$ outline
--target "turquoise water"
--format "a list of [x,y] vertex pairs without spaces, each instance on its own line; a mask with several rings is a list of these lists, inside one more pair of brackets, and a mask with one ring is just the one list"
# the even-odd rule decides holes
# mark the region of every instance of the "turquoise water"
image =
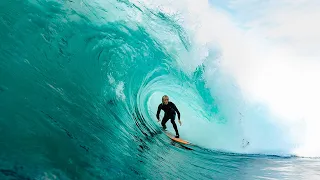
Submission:
[[[320,179],[320,162],[318,158],[298,157],[290,151],[295,144],[285,138],[282,127],[267,121],[272,117],[264,106],[246,105],[232,77],[228,76],[218,65],[219,49],[211,48],[206,54],[204,63],[194,63],[188,59],[199,58],[202,50],[194,44],[192,31],[184,26],[182,15],[149,3],[122,1],[44,1],[32,0],[26,1],[13,0],[0,2],[0,134],[0,179],[150,179]],[[164,135],[155,120],[155,112],[163,94],[168,94],[171,99],[180,108],[183,125],[178,127],[182,136],[196,145],[185,147],[173,142]],[[206,72],[215,72],[210,81],[215,83],[210,84],[205,76]],[[258,119],[251,128],[243,128],[254,119]],[[172,127],[168,124],[170,132]]]

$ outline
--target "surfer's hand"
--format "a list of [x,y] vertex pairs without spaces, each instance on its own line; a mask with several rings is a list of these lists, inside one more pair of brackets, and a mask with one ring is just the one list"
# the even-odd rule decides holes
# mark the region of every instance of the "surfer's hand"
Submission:
[[180,120],[180,118],[178,121],[181,127],[182,124]]
[[160,122],[160,119],[158,119],[158,122]]

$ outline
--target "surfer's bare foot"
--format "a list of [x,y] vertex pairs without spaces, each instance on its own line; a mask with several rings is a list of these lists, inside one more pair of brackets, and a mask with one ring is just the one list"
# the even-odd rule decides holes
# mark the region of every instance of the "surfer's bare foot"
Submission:
[[179,138],[179,135],[177,135],[174,137]]

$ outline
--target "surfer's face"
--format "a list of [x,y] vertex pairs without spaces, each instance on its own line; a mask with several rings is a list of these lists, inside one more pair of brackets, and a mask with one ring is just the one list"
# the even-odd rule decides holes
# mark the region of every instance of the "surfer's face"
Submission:
[[163,100],[163,102],[166,106],[168,104],[169,100],[169,98],[168,97],[164,97]]

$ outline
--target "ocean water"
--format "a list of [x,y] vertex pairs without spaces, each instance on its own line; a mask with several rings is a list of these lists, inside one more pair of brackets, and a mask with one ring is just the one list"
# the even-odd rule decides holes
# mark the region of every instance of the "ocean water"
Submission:
[[[192,9],[192,1],[67,0],[7,0],[0,3],[0,179],[38,180],[43,179],[82,180],[109,179],[261,179],[286,179],[295,180],[320,178],[319,143],[312,128],[304,128],[314,125],[308,116],[304,121],[291,121],[274,113],[269,104],[257,101],[244,91],[239,80],[231,73],[226,58],[234,58],[227,43],[229,38],[233,39],[232,44],[242,44],[235,34],[219,30],[221,19],[213,11],[206,12],[207,20],[197,14],[210,8],[209,4],[202,1],[197,2],[200,9]],[[155,116],[158,104],[164,94],[169,95],[171,101],[176,104],[181,113],[182,126],[178,126],[181,137],[193,143],[193,145],[183,146],[170,140],[161,130]],[[214,23],[210,28],[206,28],[207,21]],[[168,130],[173,132],[170,122],[167,123]],[[226,41],[220,34],[228,34]],[[242,69],[241,57],[237,63]]]

